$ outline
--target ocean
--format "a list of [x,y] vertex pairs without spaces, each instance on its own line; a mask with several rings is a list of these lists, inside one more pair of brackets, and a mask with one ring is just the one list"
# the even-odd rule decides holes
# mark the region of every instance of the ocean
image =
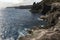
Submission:
[[27,35],[28,34],[26,30],[27,29],[29,29],[33,27],[34,26],[43,25],[45,23],[41,21],[39,17],[40,17],[40,14],[34,14],[29,11],[31,9],[20,9],[10,8],[6,8],[4,9],[0,9],[0,40],[17,40],[18,38],[18,37]]

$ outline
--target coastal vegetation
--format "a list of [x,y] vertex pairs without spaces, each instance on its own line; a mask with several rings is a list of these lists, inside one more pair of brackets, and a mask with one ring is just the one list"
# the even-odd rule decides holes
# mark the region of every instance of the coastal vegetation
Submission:
[[32,5],[21,5],[23,6],[17,6],[13,8],[24,9],[31,9]]
[[60,0],[43,0],[40,2],[36,3],[34,2],[31,8],[31,12],[34,12],[35,14],[35,12],[44,14],[45,13],[49,11],[50,9],[51,11],[51,4],[53,3],[60,2]]

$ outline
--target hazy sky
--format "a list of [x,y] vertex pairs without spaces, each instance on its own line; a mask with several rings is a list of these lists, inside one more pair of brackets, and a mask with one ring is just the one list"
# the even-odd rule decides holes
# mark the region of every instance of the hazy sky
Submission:
[[42,0],[0,0],[0,8],[4,8],[8,7],[12,6],[10,7],[15,6],[26,5],[30,5],[34,3],[32,2],[40,2]]
[[38,2],[42,0],[0,0],[0,1],[5,2],[16,4],[22,3],[25,4],[32,4],[34,2]]

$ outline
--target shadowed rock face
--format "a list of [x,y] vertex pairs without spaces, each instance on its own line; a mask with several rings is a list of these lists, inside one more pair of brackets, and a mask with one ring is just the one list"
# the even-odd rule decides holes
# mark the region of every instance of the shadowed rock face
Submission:
[[53,25],[51,24],[55,25],[58,21],[58,18],[60,14],[60,3],[56,2],[57,3],[52,3],[51,6],[51,10],[45,13],[49,15],[47,19],[48,19],[47,23],[48,22],[47,26],[48,24],[51,25],[49,24]]
[[51,6],[47,5],[44,5],[42,11],[43,9],[42,14],[44,15],[49,11],[51,10]]

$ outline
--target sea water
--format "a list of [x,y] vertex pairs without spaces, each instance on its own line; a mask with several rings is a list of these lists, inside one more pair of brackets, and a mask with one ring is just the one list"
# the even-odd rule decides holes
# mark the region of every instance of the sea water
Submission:
[[38,14],[32,14],[29,10],[31,9],[18,9],[10,8],[6,8],[4,9],[0,9],[0,40],[17,40],[19,38],[17,37],[24,36],[29,33],[26,32],[26,29],[32,28],[34,26],[39,25],[45,23],[41,21],[40,21],[39,17],[41,16]]

